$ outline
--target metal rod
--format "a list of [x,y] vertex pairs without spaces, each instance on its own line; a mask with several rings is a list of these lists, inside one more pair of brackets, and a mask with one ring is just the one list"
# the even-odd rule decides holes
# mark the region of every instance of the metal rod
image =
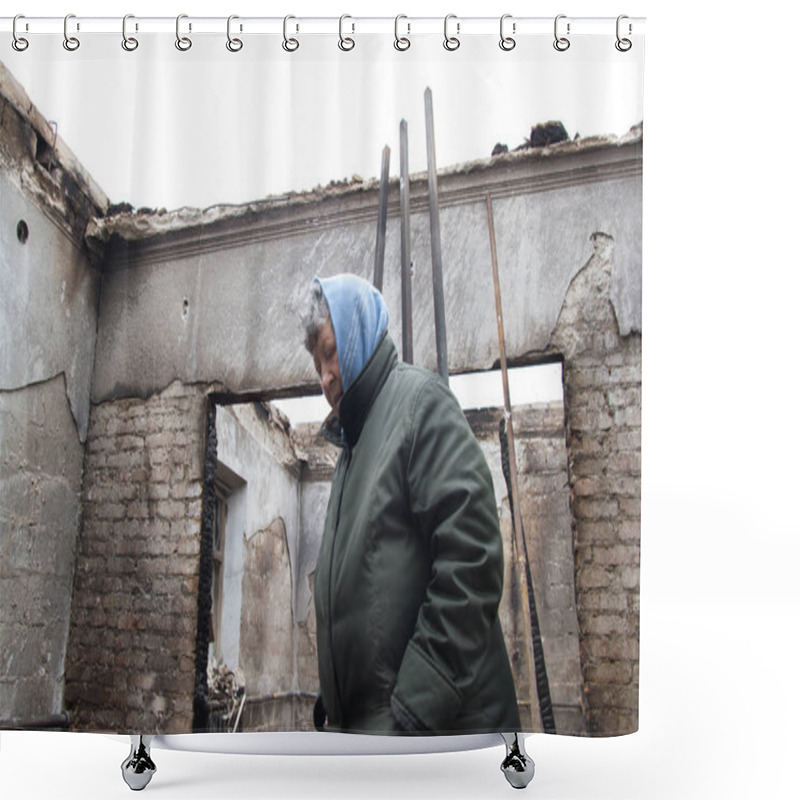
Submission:
[[383,285],[384,262],[388,206],[388,196],[390,147],[384,146],[382,153],[382,162],[379,195],[379,210],[376,241],[373,286],[382,293]]
[[408,155],[408,128],[406,120],[401,120],[400,127],[400,195],[401,217],[401,296],[402,318],[402,345],[403,361],[413,365],[412,285],[412,277],[410,219],[410,193]]
[[435,148],[432,94],[430,88],[425,89],[426,140],[427,144],[431,246],[433,280],[434,312],[438,371],[445,382],[449,384],[444,298],[441,241],[438,202],[438,187]]
[[[510,486],[514,533],[513,542],[521,601],[526,634],[525,639],[527,645],[525,649],[531,698],[538,696],[536,686],[535,662],[531,632],[531,610],[526,571],[527,561],[526,547],[523,536],[514,443],[513,428],[507,367],[499,273],[491,196],[487,193],[486,200],[490,240],[497,325],[500,355],[509,461]],[[533,718],[534,706],[531,702],[531,714]]]

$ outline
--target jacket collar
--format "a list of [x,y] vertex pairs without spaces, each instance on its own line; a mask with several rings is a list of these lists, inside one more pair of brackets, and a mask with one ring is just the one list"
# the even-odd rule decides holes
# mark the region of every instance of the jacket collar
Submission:
[[357,442],[371,406],[398,360],[396,348],[388,333],[385,333],[364,368],[343,396],[340,405],[340,421],[346,443],[352,448]]

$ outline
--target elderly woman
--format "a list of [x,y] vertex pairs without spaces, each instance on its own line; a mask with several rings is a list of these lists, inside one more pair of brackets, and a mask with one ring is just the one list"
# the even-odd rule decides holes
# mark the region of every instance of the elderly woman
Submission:
[[497,612],[503,585],[503,550],[491,477],[486,461],[454,396],[435,373],[399,362],[395,347],[387,332],[388,312],[382,297],[368,282],[350,274],[312,281],[309,310],[305,318],[306,338],[342,449],[335,469],[315,578],[318,657],[321,694],[315,709],[315,724],[319,729],[367,733],[453,733],[506,732],[519,730],[520,722],[512,676]]

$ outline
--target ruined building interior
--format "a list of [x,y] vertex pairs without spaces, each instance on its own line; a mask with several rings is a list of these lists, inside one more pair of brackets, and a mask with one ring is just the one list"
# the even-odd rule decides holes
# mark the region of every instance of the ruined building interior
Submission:
[[[0,349],[0,608],[0,726],[101,731],[310,730],[317,686],[312,578],[336,450],[319,436],[315,422],[290,423],[285,398],[318,394],[312,365],[302,343],[296,315],[311,277],[349,271],[371,278],[378,183],[359,181],[231,207],[145,211],[116,207],[44,120],[10,72],[0,64]],[[621,137],[583,138],[440,170],[439,184],[450,375],[497,372],[499,358],[485,198],[494,200],[508,356],[512,368],[538,365],[556,375],[557,396],[513,406],[522,515],[557,732],[580,735],[627,733],[637,728],[641,423],[641,226],[642,126]],[[496,404],[464,410],[492,470],[506,551],[506,586],[500,610],[525,730],[542,730],[537,692],[523,656],[529,646],[498,433],[503,410]],[[435,370],[426,176],[411,176],[415,362]],[[399,202],[396,178],[390,186],[384,289],[393,339],[400,338]]]

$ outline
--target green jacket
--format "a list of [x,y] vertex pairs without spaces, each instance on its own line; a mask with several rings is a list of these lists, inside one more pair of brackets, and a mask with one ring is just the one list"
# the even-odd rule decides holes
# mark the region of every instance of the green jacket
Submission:
[[393,341],[386,335],[340,403],[340,417],[346,440],[335,470],[315,579],[315,598],[320,686],[328,730],[379,733],[407,732],[457,733],[519,730],[520,722],[512,676],[497,612],[503,585],[503,550],[491,477],[484,456],[454,396],[435,373],[399,362]]

